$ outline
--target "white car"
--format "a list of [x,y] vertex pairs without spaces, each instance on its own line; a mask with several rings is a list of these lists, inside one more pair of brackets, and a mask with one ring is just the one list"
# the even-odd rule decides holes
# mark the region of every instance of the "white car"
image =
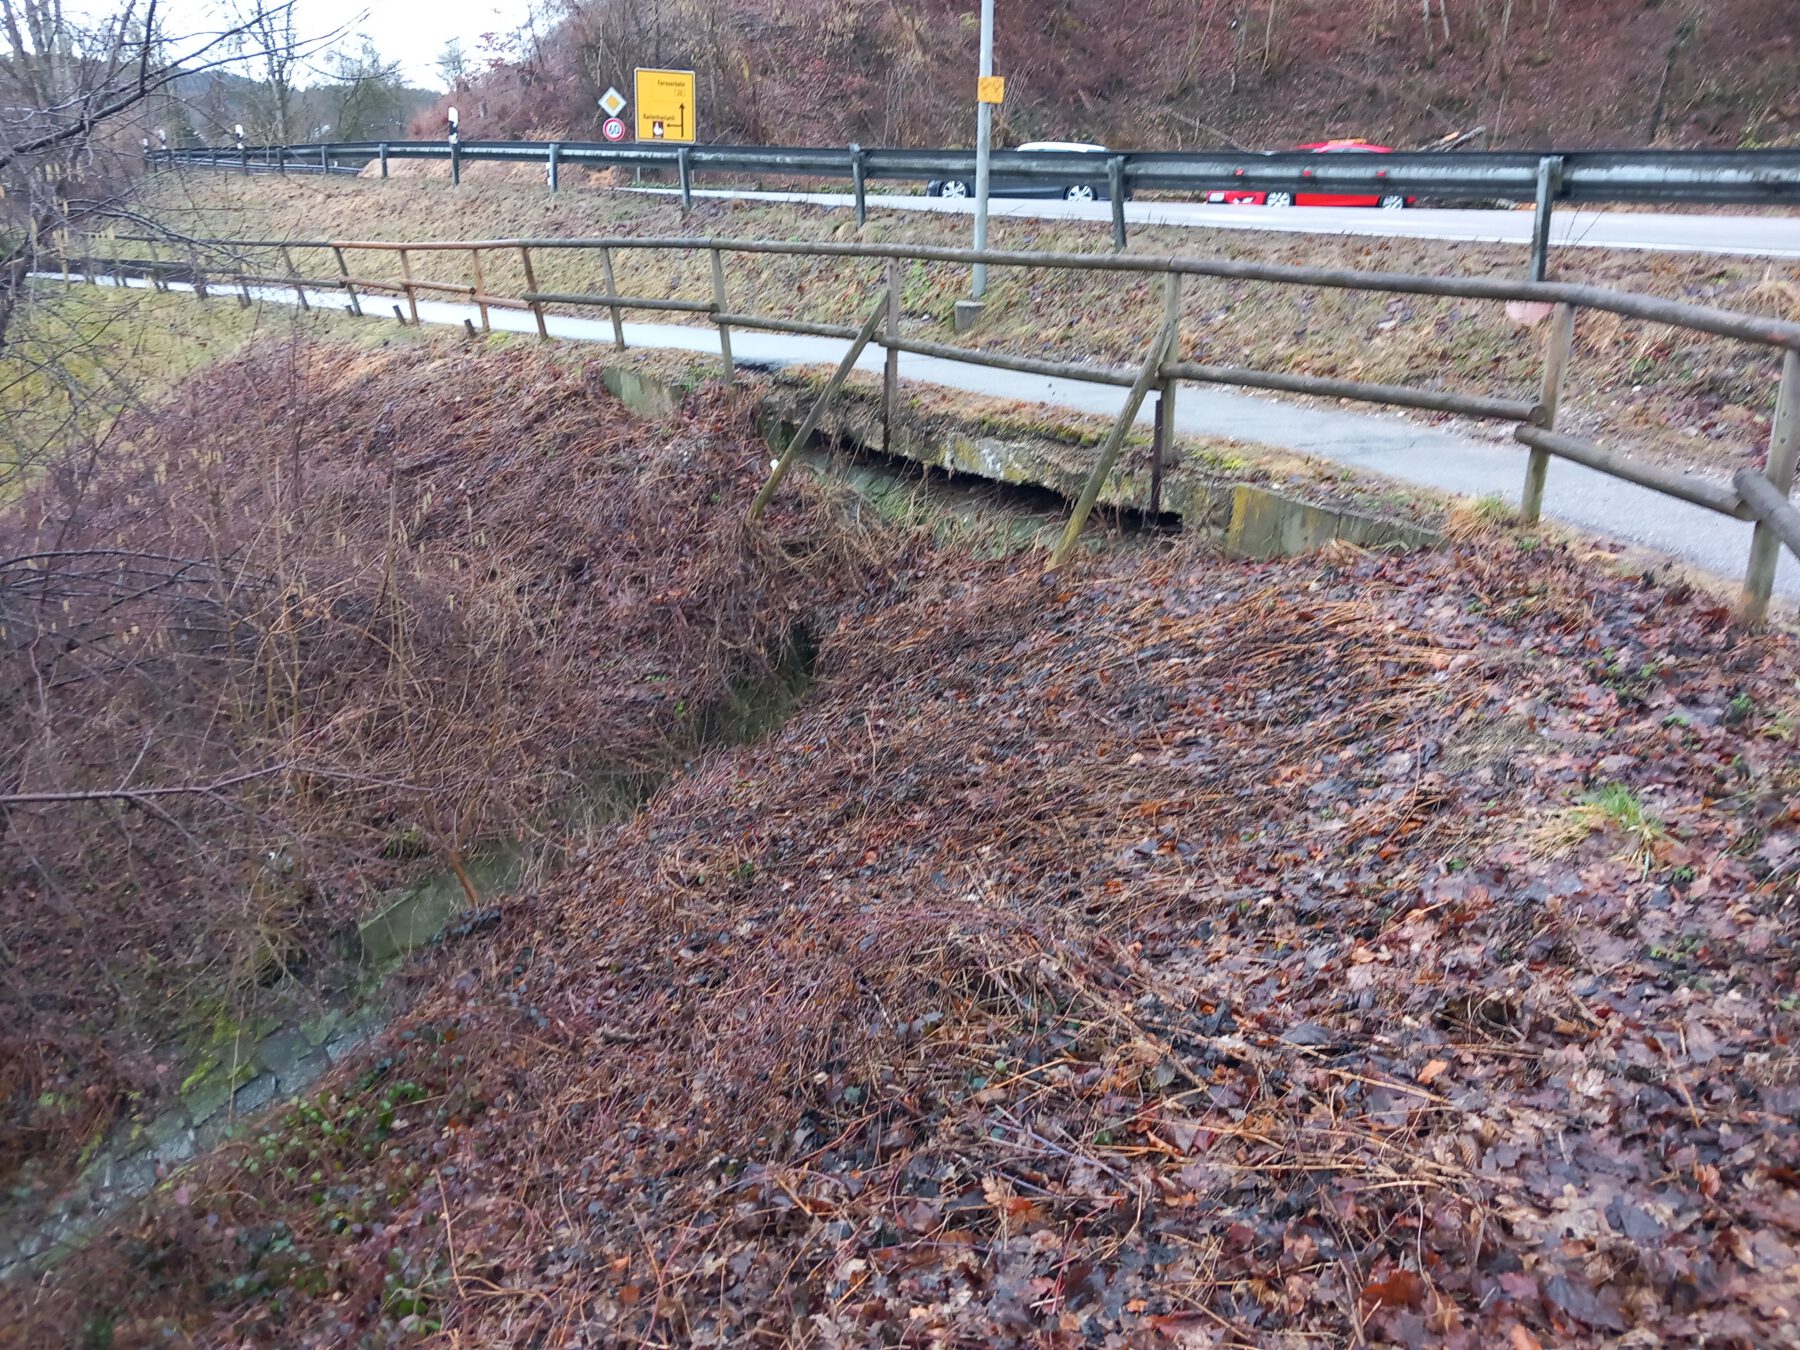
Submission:
[[[1074,201],[1104,201],[1109,199],[1104,163],[1095,165],[1094,177],[1084,181],[1059,183],[1051,180],[994,175],[990,179],[989,194],[996,197],[1059,198]],[[1016,149],[1029,152],[1060,152],[1077,155],[1107,156],[1110,152],[1106,146],[1093,143],[1054,141],[1039,141],[1022,144]],[[974,196],[974,184],[968,180],[931,180],[927,185],[927,195],[954,199]]]

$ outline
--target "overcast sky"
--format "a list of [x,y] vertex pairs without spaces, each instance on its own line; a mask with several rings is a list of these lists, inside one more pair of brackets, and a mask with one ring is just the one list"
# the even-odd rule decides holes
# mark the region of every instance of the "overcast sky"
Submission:
[[[529,0],[296,0],[294,13],[301,36],[321,37],[344,28],[353,47],[355,34],[367,33],[384,58],[399,63],[409,84],[429,88],[445,87],[435,65],[447,42],[456,39],[472,63],[481,59],[483,33],[509,34],[524,24],[530,9]],[[169,17],[167,32],[215,32],[228,24],[229,6],[214,0],[164,0],[159,7]],[[85,0],[84,8],[97,15],[117,10],[105,0]],[[314,64],[325,65],[323,52]]]
[[527,0],[298,0],[295,13],[302,32],[324,34],[345,26],[353,33],[367,33],[383,56],[402,65],[409,83],[423,87],[442,88],[444,84],[436,69],[436,61],[448,41],[457,39],[472,62],[479,57],[483,33],[506,35],[524,23],[528,13]]

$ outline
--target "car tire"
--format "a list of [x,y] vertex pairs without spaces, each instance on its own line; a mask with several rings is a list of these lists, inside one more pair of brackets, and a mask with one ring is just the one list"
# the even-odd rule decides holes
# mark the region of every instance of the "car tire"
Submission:
[[938,195],[943,198],[956,199],[966,199],[972,195],[969,184],[963,180],[948,180],[941,184]]
[[1407,205],[1407,200],[1405,196],[1400,194],[1389,194],[1379,197],[1378,208],[1385,210],[1397,210],[1404,209]]
[[1063,195],[1065,200],[1090,202],[1096,200],[1095,190],[1091,185],[1079,184],[1067,187]]
[[1287,208],[1294,206],[1295,202],[1294,194],[1286,192],[1271,192],[1266,194],[1265,203],[1268,207]]

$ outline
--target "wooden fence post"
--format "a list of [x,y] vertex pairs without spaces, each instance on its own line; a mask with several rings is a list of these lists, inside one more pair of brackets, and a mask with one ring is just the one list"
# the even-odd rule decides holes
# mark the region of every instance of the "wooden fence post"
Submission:
[[[618,294],[610,248],[600,249],[606,291],[609,298],[616,298]],[[616,349],[622,351],[626,349],[626,343],[623,331],[621,308],[616,304],[611,304],[610,311]]]
[[408,249],[402,248],[398,250],[403,274],[403,288],[408,304],[412,324],[417,327],[420,322],[415,289],[413,285],[413,278]]
[[333,245],[332,250],[340,275],[343,279],[343,288],[348,299],[350,311],[355,317],[362,317],[362,310],[359,297],[351,280],[344,253],[341,247]]
[[[1790,349],[1784,353],[1783,367],[1764,477],[1785,498],[1791,493],[1800,456],[1800,352]],[[1754,529],[1740,601],[1740,619],[1747,624],[1759,624],[1766,618],[1780,555],[1781,541],[1771,522],[1759,519]]]
[[[534,293],[538,290],[529,246],[521,246],[519,250],[521,257],[527,292]],[[542,303],[534,300],[529,302],[534,316],[540,340],[548,340],[547,327]]]
[[824,411],[842,388],[857,360],[868,345],[881,322],[888,306],[888,296],[884,293],[870,313],[824,389],[816,400],[771,470],[769,477],[753,502],[747,517],[748,523],[757,523],[799,449],[803,447],[814,431]]
[[730,328],[724,321],[723,316],[728,313],[721,251],[715,247],[711,252],[711,263],[713,294],[713,312],[720,340],[724,375],[728,383],[735,379],[735,369],[731,344]]
[[310,312],[310,304],[306,296],[303,283],[288,247],[283,246],[280,251],[288,276],[292,279],[298,302],[303,311]]
[[899,366],[900,351],[895,344],[901,336],[902,299],[897,260],[890,260],[886,267],[887,304],[885,330],[886,351],[883,392],[883,452],[890,452],[895,418],[897,413]]
[[1078,541],[1083,526],[1122,448],[1124,440],[1151,386],[1157,379],[1166,360],[1172,334],[1166,326],[1156,337],[1137,378],[1129,391],[1126,402],[1101,448],[1098,461],[1085,485],[1063,534],[1052,553],[1049,568],[1054,569],[1066,562]]
[[[1172,455],[1175,439],[1175,416],[1177,381],[1166,377],[1159,386],[1153,437],[1149,512],[1153,517],[1161,513],[1162,483],[1165,463]],[[1170,335],[1166,359],[1171,362],[1180,360],[1180,338],[1182,283],[1181,274],[1172,272],[1165,275],[1165,299],[1164,328]]]
[[[1560,398],[1560,387],[1571,354],[1576,309],[1568,303],[1558,303],[1554,309],[1546,339],[1544,364],[1538,401],[1531,420],[1532,424],[1546,430],[1553,430]],[[1526,524],[1537,524],[1541,517],[1544,490],[1550,456],[1548,452],[1534,447],[1530,450],[1527,471],[1521,499],[1520,516]]]
[[491,333],[489,308],[486,302],[486,290],[479,249],[470,249],[474,285],[474,296],[478,309],[483,334]]

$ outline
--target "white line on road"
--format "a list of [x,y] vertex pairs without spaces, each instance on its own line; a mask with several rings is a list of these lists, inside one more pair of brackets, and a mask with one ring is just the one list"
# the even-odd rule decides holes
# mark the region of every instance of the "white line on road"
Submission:
[[[1282,208],[1151,201],[1126,203],[1128,224],[1502,244],[1529,246],[1534,216],[1530,211],[1422,209],[1399,211],[1335,207]],[[1563,206],[1552,214],[1552,246],[1753,256],[1800,259],[1800,218],[1792,215],[1728,216],[1609,212]],[[996,217],[1105,223],[1111,220],[1110,204],[1046,199],[992,199],[989,213]],[[849,208],[855,204],[850,194],[696,189],[695,197],[777,202],[835,208]],[[967,200],[870,193],[869,208],[959,214],[973,209]],[[634,189],[656,195],[676,194],[677,188]]]

